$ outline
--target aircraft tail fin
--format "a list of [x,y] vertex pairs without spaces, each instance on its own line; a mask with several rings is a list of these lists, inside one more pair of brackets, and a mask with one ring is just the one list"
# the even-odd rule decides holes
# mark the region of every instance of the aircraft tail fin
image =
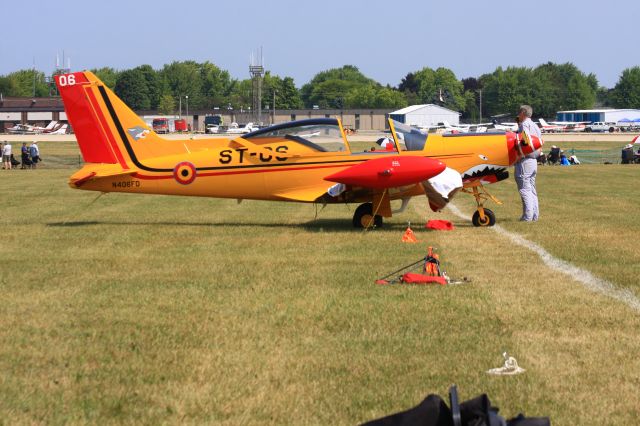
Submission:
[[539,118],[539,121],[542,126],[548,126],[548,124],[543,118]]
[[137,164],[136,155],[131,143],[148,137],[159,138],[137,114],[136,114],[91,72],[85,71],[55,76],[56,83],[63,101],[68,119],[73,129],[85,163],[119,164],[122,169],[134,168]]

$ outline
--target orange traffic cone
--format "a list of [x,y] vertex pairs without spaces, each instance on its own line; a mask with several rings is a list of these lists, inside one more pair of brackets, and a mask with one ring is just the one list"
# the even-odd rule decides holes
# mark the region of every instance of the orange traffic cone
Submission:
[[414,243],[418,242],[416,237],[414,233],[410,227],[410,221],[409,224],[405,232],[402,237],[402,242]]

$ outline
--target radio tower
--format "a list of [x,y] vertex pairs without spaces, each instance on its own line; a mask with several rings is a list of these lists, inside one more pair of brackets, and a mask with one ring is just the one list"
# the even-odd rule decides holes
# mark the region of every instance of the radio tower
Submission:
[[262,46],[255,56],[251,52],[250,59],[250,64],[249,69],[252,80],[252,106],[254,117],[254,121],[258,124],[262,123],[261,113],[262,107],[262,82],[264,73],[262,49]]

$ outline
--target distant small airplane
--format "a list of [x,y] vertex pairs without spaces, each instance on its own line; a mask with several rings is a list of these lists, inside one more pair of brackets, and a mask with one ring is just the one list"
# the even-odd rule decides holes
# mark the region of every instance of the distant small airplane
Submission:
[[236,127],[233,127],[233,122],[231,127],[227,129],[226,133],[233,134],[245,134],[257,129],[254,129],[254,123],[250,122],[245,125],[240,127],[238,127],[236,123]]
[[[389,217],[404,210],[413,196],[426,195],[433,211],[441,210],[458,191],[473,194],[477,207],[472,219],[474,226],[491,226],[495,224],[495,214],[483,205],[488,198],[498,202],[482,186],[508,178],[507,168],[523,155],[540,148],[543,141],[510,132],[478,134],[429,134],[389,119],[390,136],[396,149],[358,151],[350,144],[341,121],[335,118],[318,118],[279,124],[238,136],[169,140],[158,135],[91,72],[86,71],[54,76],[70,123],[73,127],[85,165],[70,177],[71,188],[104,192],[122,192],[301,202],[325,204],[361,203],[355,210],[352,222],[355,227],[382,226],[383,217]],[[393,210],[390,203],[394,200],[401,201],[400,209]]]
[[36,134],[36,128],[33,126],[25,124],[17,124],[12,127],[6,129],[9,133],[14,134]]
[[497,120],[493,120],[492,126],[495,130],[506,131],[516,132],[518,129],[518,124],[514,122],[498,122]]
[[45,133],[53,135],[62,134],[66,134],[68,131],[68,124],[61,124],[50,131]]
[[576,122],[568,121],[558,121],[546,122],[542,117],[539,120],[542,132],[581,132],[585,131],[586,125],[590,123],[589,121]]
[[542,132],[546,133],[550,133],[563,132],[565,128],[565,126],[557,124],[551,124],[547,122],[542,118],[539,118],[540,127]]
[[67,125],[61,125],[56,121],[52,121],[45,127],[36,126],[25,124],[17,124],[12,127],[7,129],[7,131],[13,134],[60,134],[55,132],[63,126],[65,126],[65,130]]

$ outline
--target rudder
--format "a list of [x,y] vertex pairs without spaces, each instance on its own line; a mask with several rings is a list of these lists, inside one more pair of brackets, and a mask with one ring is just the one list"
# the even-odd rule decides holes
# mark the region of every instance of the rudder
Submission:
[[68,119],[74,130],[84,161],[88,163],[119,164],[124,169],[128,169],[135,164],[134,154],[127,138],[125,128],[130,130],[139,129],[146,134],[153,133],[149,130],[147,125],[91,72],[85,71],[55,76],[55,79],[64,104]]

